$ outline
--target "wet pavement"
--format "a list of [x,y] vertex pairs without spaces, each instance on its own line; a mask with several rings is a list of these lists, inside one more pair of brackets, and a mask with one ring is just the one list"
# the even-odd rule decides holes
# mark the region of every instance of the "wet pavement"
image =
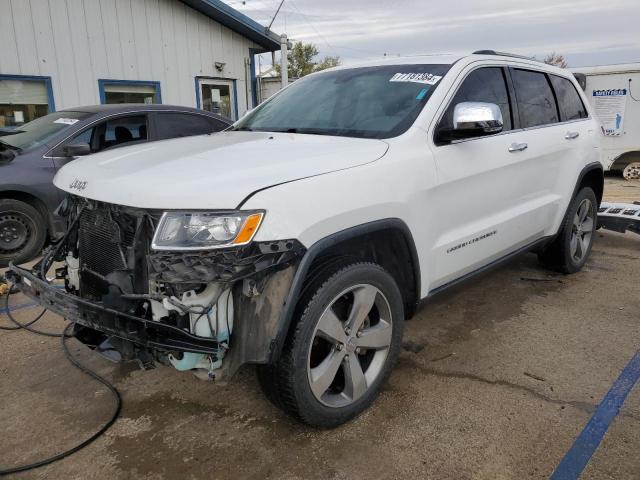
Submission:
[[[318,431],[295,423],[270,404],[260,392],[253,367],[243,368],[238,377],[225,385],[208,383],[166,367],[144,372],[133,367],[111,364],[73,341],[70,347],[83,361],[113,381],[123,394],[123,414],[110,431],[90,446],[57,464],[14,476],[18,478],[112,479],[117,478],[156,479],[369,479],[373,478],[496,479],[547,478],[573,443],[616,378],[640,346],[640,235],[600,231],[586,269],[572,276],[551,274],[538,266],[534,255],[523,256],[503,267],[434,298],[407,325],[403,352],[387,386],[369,411],[348,424],[330,431]],[[111,414],[112,399],[104,388],[67,364],[58,341],[22,332],[0,332],[0,468],[32,461],[68,448],[93,433]],[[583,473],[583,479],[640,479],[640,388],[636,384]],[[607,178],[606,196],[609,201],[640,200],[640,183]],[[48,313],[37,327],[60,332],[66,322]],[[24,321],[34,317],[39,309],[26,307],[13,314]],[[10,299],[13,306],[30,303],[17,294]]]

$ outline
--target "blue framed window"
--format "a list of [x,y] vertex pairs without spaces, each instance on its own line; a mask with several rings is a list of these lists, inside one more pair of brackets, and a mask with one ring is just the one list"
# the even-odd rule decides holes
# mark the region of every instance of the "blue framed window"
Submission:
[[0,74],[0,128],[18,126],[55,111],[55,106],[53,94],[51,77],[45,76],[33,76]]
[[195,76],[196,102],[196,108],[212,112],[223,116],[232,120],[237,120],[238,114],[237,83],[235,79],[228,79],[215,77]]
[[98,81],[100,100],[101,104],[141,103],[144,104],[158,104],[162,103],[160,82],[156,81],[121,80],[107,79],[99,79]]

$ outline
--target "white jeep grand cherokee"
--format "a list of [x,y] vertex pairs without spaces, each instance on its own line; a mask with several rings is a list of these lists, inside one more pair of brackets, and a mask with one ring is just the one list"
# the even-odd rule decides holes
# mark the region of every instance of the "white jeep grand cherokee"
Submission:
[[[484,50],[468,56],[422,56],[332,69],[300,79],[249,113],[226,132],[133,146],[75,161],[59,171],[54,184],[71,194],[64,208],[69,219],[68,232],[32,271],[13,266],[14,277],[24,292],[74,323],[74,334],[84,343],[114,352],[123,360],[137,359],[148,365],[159,362],[212,379],[229,377],[244,363],[258,364],[259,381],[268,397],[286,412],[311,425],[330,427],[351,419],[371,404],[389,375],[401,347],[403,322],[414,314],[420,301],[517,253],[535,251],[544,265],[569,274],[582,268],[591,249],[603,187],[603,170],[599,156],[599,128],[578,84],[569,72],[524,58]],[[44,274],[56,260],[66,264],[55,273],[66,282],[66,292],[50,286]]]

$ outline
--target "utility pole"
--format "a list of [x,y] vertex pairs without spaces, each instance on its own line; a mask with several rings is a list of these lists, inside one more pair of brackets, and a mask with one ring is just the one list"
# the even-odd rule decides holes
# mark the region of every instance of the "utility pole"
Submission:
[[[286,34],[281,34],[281,83],[282,89],[288,85],[288,40]],[[270,30],[285,0],[281,0],[281,1],[272,19],[267,28],[267,30]],[[272,52],[272,65],[275,65],[275,52]]]
[[285,88],[288,84],[288,39],[286,34],[282,34],[281,37],[281,88]]

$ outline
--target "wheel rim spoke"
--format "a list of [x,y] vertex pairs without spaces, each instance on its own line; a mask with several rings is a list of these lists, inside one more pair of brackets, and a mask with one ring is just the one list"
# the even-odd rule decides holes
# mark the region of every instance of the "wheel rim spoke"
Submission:
[[579,235],[576,235],[576,249],[575,258],[577,259],[581,259],[583,255],[582,246],[582,239],[577,236]]
[[582,224],[582,230],[587,233],[590,233],[593,229],[594,223],[592,218],[591,220],[588,216]]
[[318,333],[326,339],[335,343],[345,343],[347,338],[342,323],[335,314],[330,306],[324,313],[320,319],[318,326]]
[[344,394],[348,396],[353,401],[354,401],[361,397],[367,390],[367,382],[359,360],[357,355],[350,355],[345,360],[345,385]]
[[390,324],[383,320],[379,320],[381,321],[373,327],[363,330],[360,336],[357,340],[357,345],[362,348],[369,349],[375,349],[388,348],[391,342],[392,329]]
[[377,289],[370,285],[364,285],[353,291],[354,301],[347,323],[352,332],[358,331],[369,314],[374,304],[377,293]]
[[570,244],[570,252],[572,257],[575,258],[577,255],[578,242],[578,238],[577,234],[573,233],[571,237]]
[[585,254],[587,251],[589,246],[590,240],[590,235],[584,234],[581,240],[581,252],[582,252],[581,256]]
[[331,353],[316,367],[311,369],[311,388],[316,397],[320,398],[327,390],[334,380],[343,360],[345,356],[344,351],[340,351],[333,349]]
[[588,213],[589,209],[590,202],[588,200],[584,200],[581,204],[578,211],[579,221],[581,223],[583,223]]

